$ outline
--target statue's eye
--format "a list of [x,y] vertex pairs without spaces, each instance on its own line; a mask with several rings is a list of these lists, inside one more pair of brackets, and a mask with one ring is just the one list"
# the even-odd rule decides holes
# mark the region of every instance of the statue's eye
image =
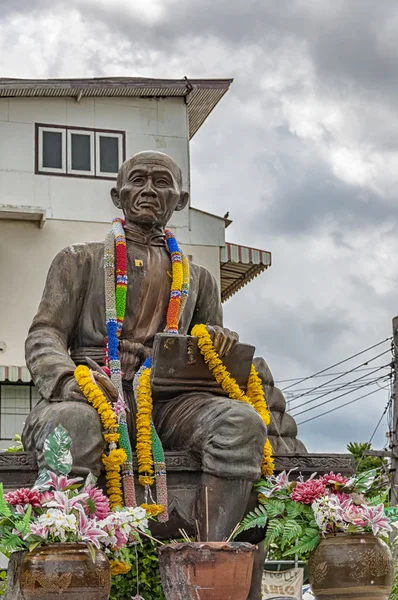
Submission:
[[165,187],[169,185],[169,183],[166,179],[162,178],[160,178],[156,180],[156,185],[160,187]]
[[141,186],[145,184],[145,181],[143,177],[139,176],[138,176],[136,177],[135,177],[131,180],[134,185]]

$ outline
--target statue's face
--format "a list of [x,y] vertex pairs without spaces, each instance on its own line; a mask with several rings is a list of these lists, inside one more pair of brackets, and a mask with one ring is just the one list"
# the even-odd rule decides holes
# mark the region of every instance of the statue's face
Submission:
[[124,211],[126,223],[130,222],[143,225],[156,225],[165,226],[175,210],[180,210],[186,205],[185,196],[171,169],[164,164],[151,161],[146,164],[143,160],[136,162],[132,160],[130,164],[124,166],[120,188],[117,194],[117,202],[112,192],[114,203]]

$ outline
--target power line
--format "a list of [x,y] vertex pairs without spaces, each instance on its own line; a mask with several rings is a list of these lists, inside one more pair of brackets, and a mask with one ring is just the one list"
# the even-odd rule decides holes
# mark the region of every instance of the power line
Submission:
[[[327,400],[326,401],[316,405],[317,406],[306,409],[305,410],[295,414],[294,417],[296,417],[300,415],[330,403],[341,398],[353,393],[351,390],[350,390],[334,398]],[[365,387],[369,384],[366,383],[361,386],[358,387],[358,389]],[[380,390],[374,390],[376,392]]]
[[[390,348],[363,363],[347,371],[344,375],[347,375],[355,371],[360,367],[367,365],[371,362],[390,352]],[[314,391],[320,389],[333,382],[343,377],[343,375],[339,375],[330,380],[311,389]],[[304,396],[308,395],[308,392],[305,392],[295,397],[294,401]],[[360,378],[367,377],[365,375]],[[385,366],[389,366],[384,364],[383,369]]]
[[[334,392],[334,390],[329,390],[324,393],[301,404],[296,406],[292,409],[294,411],[300,408],[316,401]],[[348,382],[338,387],[336,391],[339,391],[346,388],[350,383],[354,383],[364,379],[368,375],[364,375],[358,378],[357,378],[350,382]],[[383,369],[386,365],[379,367],[374,369],[373,374]],[[366,385],[370,385],[369,382],[364,382],[364,385],[360,385],[355,389],[359,389],[366,386]],[[354,391],[350,389],[348,393],[352,393]],[[320,386],[314,390],[318,389],[323,386]],[[303,394],[299,397],[302,397],[306,394]],[[300,412],[296,414],[301,414]],[[323,404],[317,405],[319,406]],[[380,377],[383,378],[384,376]]]
[[[345,403],[337,407],[324,412],[311,418],[296,424],[299,426],[331,413],[350,405],[379,391],[380,390],[374,390],[353,400]],[[390,386],[384,386],[386,387],[382,389],[386,389]]]
[[[306,377],[297,382],[286,387],[281,390],[282,392],[303,382],[313,378],[325,372],[359,356],[375,348],[392,339],[391,336],[369,347],[364,350],[353,355],[326,368],[319,371],[312,375]],[[368,363],[364,363],[365,365]]]
[[[300,388],[297,392],[297,394],[306,390],[309,393],[306,395],[311,395],[317,393],[313,388]],[[385,376],[378,376],[380,377],[367,379],[363,380],[371,384],[375,383]],[[326,385],[324,389],[331,389],[336,392],[342,386],[336,385]],[[295,399],[294,394],[296,392],[286,392],[286,399],[290,399],[288,400],[291,401]],[[355,380],[346,382],[346,386],[354,388],[358,387],[354,382]],[[392,367],[389,363],[385,368]],[[374,369],[374,367],[371,368]]]
[[[390,396],[386,406],[383,411],[381,416],[369,440],[367,444],[370,448],[374,437],[384,417],[392,403],[392,396]],[[358,472],[358,469],[362,462],[364,457],[365,457],[365,453],[363,452],[361,457],[356,467],[356,471]],[[383,389],[387,389],[388,385],[387,387]]]
[[[336,375],[345,374],[348,372],[346,371],[344,372],[335,372],[324,374],[314,375],[309,378],[319,378],[332,376]],[[303,378],[301,377],[296,377],[298,378],[293,378],[281,380],[275,380],[275,383],[279,384],[282,383],[286,383],[294,381],[298,381]],[[373,370],[373,367],[363,367],[365,368],[357,369],[358,372]],[[293,393],[295,392],[290,392]]]

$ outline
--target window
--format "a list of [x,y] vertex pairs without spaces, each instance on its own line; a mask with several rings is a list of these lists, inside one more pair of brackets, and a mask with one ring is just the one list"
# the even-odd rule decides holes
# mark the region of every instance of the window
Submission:
[[39,170],[43,172],[66,173],[65,154],[66,143],[65,142],[65,130],[47,127],[42,127],[39,131],[39,146],[38,150],[39,160]]
[[68,173],[78,175],[95,175],[94,152],[94,134],[88,131],[88,133],[76,130],[68,130]]
[[92,130],[86,128],[66,127],[40,124],[36,124],[36,173],[83,177],[91,177],[111,179],[115,179],[120,165],[125,158],[125,133],[120,131]]
[[35,387],[30,385],[23,385],[1,384],[0,387],[0,440],[12,440],[16,433],[21,434],[26,417],[39,400],[39,394]]

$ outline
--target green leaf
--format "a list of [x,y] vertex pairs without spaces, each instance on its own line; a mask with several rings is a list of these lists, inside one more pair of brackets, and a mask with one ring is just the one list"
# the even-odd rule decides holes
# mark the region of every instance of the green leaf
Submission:
[[389,518],[392,522],[398,521],[398,507],[386,507],[385,509],[385,513]]
[[265,506],[261,505],[261,506],[256,507],[254,511],[249,512],[244,518],[241,523],[234,537],[236,537],[240,533],[249,529],[257,527],[265,527],[268,520],[267,510]]
[[45,491],[50,489],[51,485],[51,475],[49,470],[45,469],[40,469],[38,476],[33,487],[33,489],[37,489],[39,491]]
[[43,542],[40,539],[39,541],[33,542],[33,543],[29,545],[29,552],[31,552]]
[[96,556],[96,552],[95,548],[92,543],[88,542],[86,542],[86,545],[88,549],[93,563],[95,564]]
[[6,517],[10,517],[12,516],[12,512],[9,506],[4,497],[3,485],[0,481],[0,515]]
[[264,505],[267,511],[269,518],[274,518],[278,516],[283,514],[285,510],[285,503],[282,501],[275,499],[269,499]]
[[371,506],[376,506],[380,504],[384,504],[389,494],[390,489],[388,487],[387,489],[373,497],[367,498],[367,503]]
[[90,485],[91,485],[95,486],[98,480],[98,477],[94,476],[91,472],[87,475],[84,485],[84,490]]
[[294,519],[300,515],[302,511],[300,507],[303,505],[293,501],[290,501],[286,503],[286,507],[287,515],[289,519]]
[[21,521],[17,521],[15,524],[16,529],[24,536],[29,532],[30,516],[31,518],[32,507],[33,506],[29,505],[26,512]]
[[306,555],[314,551],[318,545],[321,539],[319,533],[317,535],[312,537],[307,535],[303,536],[302,540],[295,546],[286,551],[285,556],[294,555]]
[[268,522],[267,531],[265,541],[266,543],[270,543],[283,535],[284,525],[283,521],[278,519],[273,519]]
[[60,425],[49,435],[49,436],[44,443],[44,453],[45,459],[48,465],[54,472],[66,475],[72,470],[72,456],[70,452],[70,448],[72,441],[67,431]]
[[299,539],[302,533],[302,527],[295,521],[288,520],[284,522],[282,537],[282,545],[286,546],[285,545],[291,541]]

